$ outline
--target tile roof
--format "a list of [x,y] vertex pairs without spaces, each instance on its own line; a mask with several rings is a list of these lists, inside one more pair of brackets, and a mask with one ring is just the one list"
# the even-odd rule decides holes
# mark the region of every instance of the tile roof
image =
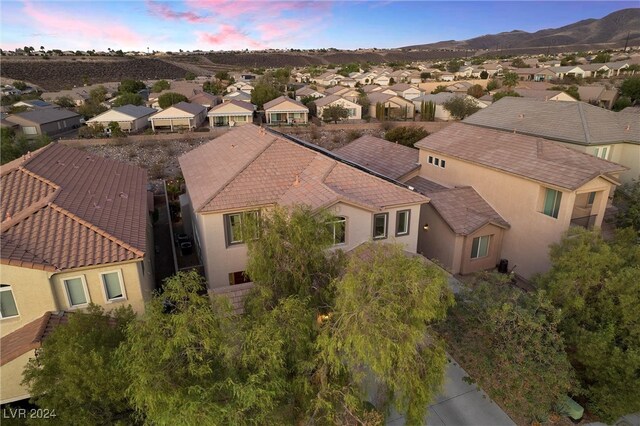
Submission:
[[301,88],[296,90],[296,96],[300,96],[303,97],[318,93],[322,93],[319,91],[308,86],[305,86]]
[[342,100],[347,102],[351,104],[356,103],[346,99],[339,95],[330,95],[322,98],[316,99],[314,102],[317,107],[322,107],[330,104],[338,100]]
[[40,347],[43,340],[47,338],[58,325],[67,323],[69,318],[70,313],[65,311],[58,312],[47,312],[41,317],[8,334],[0,339],[0,367],[10,362],[24,354]]
[[[455,123],[417,142],[415,146],[432,152],[439,153],[468,162],[495,169],[536,181],[568,189],[574,190],[595,177],[610,173],[625,171],[625,167],[561,145],[545,139],[525,135],[479,127],[461,123]],[[548,102],[549,105],[563,104],[575,104],[572,102]]]
[[383,175],[396,180],[421,167],[420,166],[418,157],[420,152],[416,149],[408,147],[369,135],[365,135],[338,149],[333,152],[340,157]]
[[169,108],[175,108],[184,112],[191,113],[189,114],[197,115],[201,113],[206,110],[206,108],[199,104],[184,102],[180,102],[178,103],[173,105]]
[[247,94],[246,92],[240,91],[236,91],[227,94],[222,98],[228,100],[233,100],[250,101],[251,99],[251,95]]
[[556,90],[546,90],[530,89],[526,89],[516,88],[515,91],[517,93],[521,96],[526,98],[530,98],[542,100],[547,100],[564,92]]
[[627,114],[621,114],[581,102],[547,102],[540,100],[527,98],[505,97],[491,105],[464,119],[464,123],[525,134],[566,142],[575,143],[583,145],[597,145],[624,141],[634,143],[640,143],[640,121],[634,120]]
[[317,148],[306,147],[304,142],[295,142],[275,132],[265,130],[254,125],[246,125],[232,130],[204,145],[180,157],[180,163],[194,209],[201,212],[221,211],[276,204],[307,204],[314,208],[326,207],[340,200],[372,210],[379,210],[390,206],[423,203],[429,201],[425,197],[402,186],[337,160],[329,153]]
[[433,192],[443,190],[448,188],[444,186],[420,176],[415,176],[404,183],[415,188],[419,192],[423,194],[428,196]]
[[264,104],[264,108],[263,108],[265,111],[269,109],[273,108],[284,102],[289,102],[294,104],[304,110],[308,111],[307,107],[303,104],[301,102],[297,101],[286,96],[281,96],[268,102]]
[[334,95],[345,92],[349,90],[349,88],[341,86],[334,86],[325,90],[325,94],[330,95]]
[[1,207],[2,263],[40,269],[59,270],[143,258],[146,249],[147,203],[147,173],[141,168],[90,154],[59,144],[50,144],[43,148],[0,167]]
[[222,100],[220,96],[205,92],[200,92],[195,94],[189,98],[189,102],[192,103],[202,105],[209,105],[214,104],[220,100]]
[[254,105],[250,103],[233,99],[234,100],[227,101],[221,104],[215,106],[209,110],[209,114],[214,113],[220,109],[228,107],[228,105],[233,105],[237,107],[245,110],[250,113],[253,113],[254,109]]
[[157,110],[149,107],[132,105],[124,105],[124,106],[112,108],[113,111],[117,111],[127,115],[133,118],[141,118],[152,114],[158,111]]
[[470,186],[447,189],[439,190],[429,193],[430,203],[455,233],[459,235],[469,235],[488,223],[492,223],[503,228],[509,228],[508,222],[503,218]]
[[72,111],[60,108],[44,108],[11,115],[6,118],[11,122],[13,117],[39,124],[44,124],[80,116],[78,114]]
[[426,102],[433,102],[437,105],[441,105],[446,102],[454,98],[462,97],[463,98],[469,96],[461,93],[447,92],[440,92],[436,94],[428,94],[422,95],[412,99],[411,101],[415,103],[419,103],[423,101]]

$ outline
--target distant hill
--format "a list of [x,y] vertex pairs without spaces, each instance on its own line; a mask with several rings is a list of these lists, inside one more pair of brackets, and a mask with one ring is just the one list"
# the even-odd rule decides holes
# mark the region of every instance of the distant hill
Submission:
[[616,47],[623,47],[629,35],[629,46],[640,45],[640,8],[631,8],[614,12],[600,19],[588,19],[555,29],[544,29],[533,33],[517,30],[482,36],[466,40],[458,41],[452,40],[420,45],[407,46],[402,49],[413,49],[428,50],[441,49],[464,50],[517,50],[523,53],[527,50],[536,53],[545,48],[552,48],[578,46],[582,49],[586,46],[593,46],[593,48]]

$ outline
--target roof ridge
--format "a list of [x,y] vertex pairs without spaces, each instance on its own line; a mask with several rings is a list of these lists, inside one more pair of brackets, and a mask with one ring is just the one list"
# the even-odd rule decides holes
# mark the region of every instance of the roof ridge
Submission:
[[[13,239],[7,234],[3,232],[2,236],[21,250],[31,255],[36,259],[41,260],[44,264],[49,265],[54,268],[55,271],[60,271],[61,269],[56,265],[52,263],[48,260],[43,258],[43,257],[36,254],[25,248],[20,244]],[[0,263],[11,265],[12,260],[7,258],[8,262],[2,262],[0,259]]]
[[41,318],[41,322],[36,334],[35,339],[30,343],[37,343],[41,342],[52,314],[52,311],[47,311]]
[[41,199],[30,205],[26,208],[22,210],[9,219],[0,218],[0,222],[1,230],[3,233],[20,222],[31,216],[33,214],[50,204],[57,196],[61,192],[61,188],[57,186],[52,193],[48,194]]
[[[209,197],[199,206],[194,210],[200,211],[224,190],[228,186],[252,163],[274,143],[278,138],[276,135],[272,140],[265,145],[265,147],[260,150],[239,168],[237,172],[232,175],[223,185]],[[263,135],[266,136],[266,133]]]
[[21,167],[23,167],[36,158],[51,147],[55,143],[52,142],[32,152],[31,151],[3,165],[0,169],[0,176],[3,176],[12,172],[16,170]]
[[62,207],[55,204],[52,202],[47,205],[56,211],[66,216],[104,237],[139,256],[144,256],[144,252],[133,246],[117,238],[104,230],[93,224],[83,219]]
[[585,140],[587,144],[591,144],[591,136],[589,131],[587,122],[584,111],[583,110],[583,105],[580,101],[579,103],[578,101],[577,106],[581,122],[585,136]]
[[21,171],[34,178],[48,185],[52,186],[55,191],[61,187],[55,183],[54,182],[43,177],[27,169],[22,165],[20,165],[16,170]]

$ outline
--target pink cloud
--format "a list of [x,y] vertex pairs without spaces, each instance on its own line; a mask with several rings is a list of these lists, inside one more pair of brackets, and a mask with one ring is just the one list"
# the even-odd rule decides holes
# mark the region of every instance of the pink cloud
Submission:
[[241,49],[250,48],[257,49],[266,48],[263,44],[253,39],[237,28],[231,25],[224,24],[219,26],[218,32],[214,33],[197,32],[198,38],[198,42],[215,47],[226,49]]
[[41,30],[51,31],[60,34],[73,34],[74,39],[80,41],[85,41],[89,43],[93,40],[100,39],[109,40],[109,42],[118,43],[126,45],[144,44],[144,40],[140,35],[123,25],[111,22],[105,25],[106,19],[97,20],[84,16],[80,18],[46,9],[44,7],[47,3],[39,3],[34,6],[30,0],[23,1],[23,10],[28,17],[37,24]]
[[175,11],[165,4],[155,1],[147,1],[147,5],[148,9],[153,15],[158,16],[165,19],[176,20],[185,20],[191,23],[200,23],[205,22],[210,18],[206,16],[201,16],[196,13],[191,11],[183,12],[179,12]]

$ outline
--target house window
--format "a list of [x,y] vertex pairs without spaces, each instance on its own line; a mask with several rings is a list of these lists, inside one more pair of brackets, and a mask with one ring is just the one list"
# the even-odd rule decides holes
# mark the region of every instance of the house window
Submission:
[[596,192],[590,192],[588,196],[587,205],[593,205],[593,204],[595,200]]
[[126,294],[125,296],[122,277],[120,271],[115,271],[111,272],[105,273],[100,274],[103,285],[107,301],[112,301],[122,299],[126,299]]
[[434,163],[435,166],[439,166],[439,160],[440,162],[439,158],[435,158]]
[[86,284],[83,277],[77,277],[64,280],[64,285],[67,295],[70,307],[75,307],[82,306],[88,304],[89,300],[87,293]]
[[382,239],[387,238],[387,233],[388,213],[383,213],[374,215],[373,236],[374,239]]
[[396,219],[396,236],[408,235],[409,233],[410,214],[410,210],[403,210],[397,212]]
[[594,155],[599,158],[607,160],[608,159],[609,147],[607,146],[603,146],[605,147],[596,147],[595,150]]
[[446,162],[446,160],[442,159],[440,162],[440,166],[441,168],[445,168]]
[[471,255],[471,258],[474,259],[485,257],[488,255],[488,251],[490,240],[490,234],[485,236],[477,237],[473,239]]
[[433,156],[429,156],[428,158],[428,162],[429,164],[433,164],[433,158],[434,160]]
[[330,230],[333,236],[333,244],[335,245],[344,244],[346,241],[346,218],[341,216],[337,216],[334,221],[330,223]]
[[542,212],[546,215],[554,218],[558,217],[561,200],[562,194],[560,191],[555,190],[547,188],[545,192],[545,196],[543,208]]
[[[242,244],[244,240],[242,233],[242,227],[244,222],[248,219],[254,220],[257,225],[258,211],[252,211],[250,212],[236,213],[225,215],[225,227],[226,231],[227,245]],[[257,229],[256,234],[253,238],[257,238]]]
[[0,287],[0,319],[8,318],[18,316],[18,312],[14,297],[12,293],[11,286],[3,284]]
[[251,280],[245,271],[239,271],[235,272],[229,273],[229,284],[231,285],[235,285],[252,282],[251,281]]

